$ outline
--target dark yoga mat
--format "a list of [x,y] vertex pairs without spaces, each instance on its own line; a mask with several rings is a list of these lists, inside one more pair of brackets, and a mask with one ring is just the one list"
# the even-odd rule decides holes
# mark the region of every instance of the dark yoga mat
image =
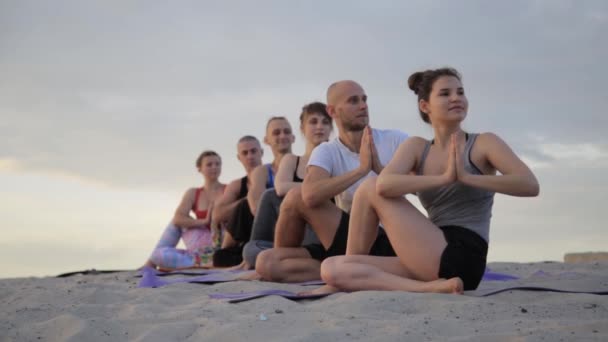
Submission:
[[[464,295],[476,297],[483,297],[513,290],[542,291],[549,292],[576,293],[602,295],[608,294],[608,276],[586,275],[582,273],[570,272],[565,272],[556,274],[552,274],[542,271],[537,271],[530,277],[522,279],[511,275],[487,271],[478,289],[473,291],[466,291]],[[273,295],[277,295],[291,300],[314,299],[325,297],[327,295],[298,295],[292,292],[280,290],[261,290],[241,293],[217,293],[209,295],[211,298],[225,300],[230,303],[235,303]]]
[[608,294],[608,275],[603,276],[573,272],[565,272],[553,274],[540,270],[526,278],[516,279],[504,282],[493,282],[483,281],[477,289],[473,291],[466,291],[465,295],[475,296],[479,297],[488,296],[513,290],[540,291],[570,293],[579,293],[600,295],[604,295]]
[[285,298],[293,300],[316,299],[325,297],[329,294],[315,294],[299,295],[296,293],[284,290],[272,289],[267,289],[265,290],[253,291],[249,292],[239,293],[222,293],[210,294],[209,297],[213,299],[219,299],[226,300],[230,303],[236,303],[240,302],[268,296],[276,295]]

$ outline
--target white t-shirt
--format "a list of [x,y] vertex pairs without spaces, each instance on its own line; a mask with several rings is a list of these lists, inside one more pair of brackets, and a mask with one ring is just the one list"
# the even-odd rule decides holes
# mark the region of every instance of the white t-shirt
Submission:
[[[360,163],[359,154],[351,151],[337,138],[319,145],[313,150],[307,165],[309,166],[313,165],[325,169],[332,177],[344,174],[359,167]],[[372,129],[372,133],[375,145],[382,165],[386,166],[392,158],[398,147],[409,135],[399,130],[388,130]],[[371,175],[375,175],[375,172],[370,171],[370,173],[353,184],[343,192],[339,194],[335,197],[337,207],[346,212],[350,212],[351,207],[354,194],[361,182]]]

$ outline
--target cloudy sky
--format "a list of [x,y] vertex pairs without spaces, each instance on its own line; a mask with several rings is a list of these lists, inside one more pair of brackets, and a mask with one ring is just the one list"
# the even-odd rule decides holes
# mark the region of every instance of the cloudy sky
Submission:
[[[528,162],[541,182],[541,196],[531,199],[496,196],[489,257],[491,261],[562,260],[564,252],[608,250],[608,233],[601,212],[608,201],[608,97],[604,90],[608,74],[608,3],[604,1],[382,1],[227,1],[215,3],[195,1],[56,1],[51,2],[0,0],[0,223],[0,277],[49,275],[85,268],[133,268],[142,264],[187,188],[202,183],[192,164],[202,149],[214,149],[224,157],[223,181],[228,182],[244,173],[235,158],[235,141],[244,134],[262,136],[266,119],[274,115],[285,115],[295,124],[302,104],[322,99],[329,83],[343,78],[360,81],[369,95],[371,125],[380,128],[397,127],[413,135],[431,136],[432,130],[418,118],[414,95],[406,89],[406,78],[415,70],[449,65],[461,70],[470,103],[467,131],[494,131]],[[304,151],[300,136],[293,151]]]

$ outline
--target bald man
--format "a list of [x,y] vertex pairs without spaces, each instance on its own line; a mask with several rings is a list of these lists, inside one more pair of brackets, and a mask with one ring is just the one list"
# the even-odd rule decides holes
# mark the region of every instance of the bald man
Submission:
[[[364,179],[373,175],[377,175],[390,160],[400,144],[407,138],[407,134],[397,130],[380,130],[370,128],[366,92],[357,82],[345,80],[334,83],[327,90],[328,113],[335,120],[338,130],[338,137],[317,147],[312,152],[302,186],[291,190],[284,198],[276,226],[274,248],[263,252],[258,257],[255,267],[258,274],[265,280],[281,282],[297,282],[320,279],[320,262],[328,257],[345,254],[348,232],[349,214],[355,191]],[[370,251],[372,255],[395,256],[394,252],[382,229]],[[310,225],[322,244],[299,247],[304,236],[306,222]]]

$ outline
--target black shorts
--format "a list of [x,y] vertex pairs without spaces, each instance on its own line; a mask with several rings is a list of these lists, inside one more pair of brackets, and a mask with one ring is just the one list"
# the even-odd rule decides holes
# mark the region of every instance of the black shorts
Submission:
[[480,282],[485,271],[488,246],[487,242],[476,233],[468,229],[457,226],[442,226],[441,229],[447,242],[447,245],[442,254],[440,259],[439,278],[443,278],[447,279],[455,277],[461,278],[464,284],[464,290],[472,290],[476,289]]
[[[311,255],[315,259],[321,261],[332,256],[343,255],[346,253],[346,249],[348,236],[349,214],[343,211],[340,222],[332,243],[330,247],[326,249],[320,244],[312,244],[303,246]],[[381,228],[377,237],[370,251],[370,255],[379,256],[397,256],[393,249],[388,238],[383,230]]]

